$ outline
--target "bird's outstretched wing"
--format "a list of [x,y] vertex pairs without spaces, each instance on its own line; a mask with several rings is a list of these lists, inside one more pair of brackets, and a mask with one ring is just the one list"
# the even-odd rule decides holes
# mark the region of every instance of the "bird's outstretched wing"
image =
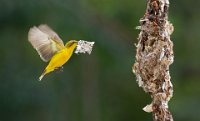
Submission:
[[63,49],[64,47],[63,41],[60,38],[51,28],[46,25],[41,25],[38,27],[34,27],[30,28],[28,35],[28,39],[29,41],[35,49],[36,49],[40,56],[43,61],[48,62],[52,57],[55,53]]

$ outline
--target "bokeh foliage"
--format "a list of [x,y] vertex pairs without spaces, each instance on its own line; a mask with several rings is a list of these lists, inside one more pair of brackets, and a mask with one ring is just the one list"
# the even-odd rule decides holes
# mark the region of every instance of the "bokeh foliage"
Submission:
[[[146,113],[141,110],[146,104],[150,103],[150,97],[139,88],[131,71],[134,62],[135,50],[134,43],[137,43],[137,38],[139,31],[135,30],[135,26],[139,25],[139,20],[144,14],[146,7],[145,0],[84,0],[0,0],[0,61],[0,121],[98,121],[147,121],[152,120],[151,115]],[[171,37],[174,43],[175,61],[170,70],[174,87],[174,96],[170,102],[170,108],[176,121],[195,121],[200,120],[200,105],[199,100],[200,86],[200,58],[199,54],[200,50],[199,31],[200,26],[199,1],[194,1],[183,0],[179,1],[171,1],[169,19],[174,24],[175,30]],[[47,24],[55,30],[66,43],[69,39],[96,41],[92,55],[74,55],[71,59],[64,67],[64,72],[58,72],[52,73],[45,77],[42,82],[38,82],[38,78],[47,64],[41,61],[37,53],[27,40],[27,35],[29,28],[43,23]]]

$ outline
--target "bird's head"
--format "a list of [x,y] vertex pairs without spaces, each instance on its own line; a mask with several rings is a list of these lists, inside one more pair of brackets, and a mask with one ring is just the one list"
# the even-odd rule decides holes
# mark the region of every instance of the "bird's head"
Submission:
[[73,46],[75,46],[76,47],[78,43],[79,42],[75,40],[71,40],[69,41],[65,44],[65,48],[66,46],[67,48]]

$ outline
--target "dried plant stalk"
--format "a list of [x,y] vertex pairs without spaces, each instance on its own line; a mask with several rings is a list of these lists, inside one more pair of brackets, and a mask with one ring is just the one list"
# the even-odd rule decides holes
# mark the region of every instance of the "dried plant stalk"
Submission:
[[173,44],[171,40],[170,41],[170,36],[173,32],[173,28],[172,24],[168,20],[168,16],[169,0],[147,0],[147,7],[146,12],[144,16],[140,21],[141,26],[136,27],[141,30],[138,39],[139,41],[137,45],[136,58],[135,64],[133,66],[133,72],[135,73],[139,86],[143,88],[145,92],[151,95],[152,100],[151,104],[150,104],[143,108],[144,111],[153,113],[153,121],[173,121],[172,116],[168,109],[168,102],[173,94],[173,86],[170,80],[169,67],[173,62],[174,57],[173,52]]

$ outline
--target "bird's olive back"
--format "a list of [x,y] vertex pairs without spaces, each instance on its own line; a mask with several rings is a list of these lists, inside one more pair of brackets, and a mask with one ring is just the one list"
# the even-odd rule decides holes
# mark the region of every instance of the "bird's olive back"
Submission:
[[65,47],[69,47],[73,45],[73,44],[77,44],[77,41],[75,40],[70,40],[70,41],[66,43]]

